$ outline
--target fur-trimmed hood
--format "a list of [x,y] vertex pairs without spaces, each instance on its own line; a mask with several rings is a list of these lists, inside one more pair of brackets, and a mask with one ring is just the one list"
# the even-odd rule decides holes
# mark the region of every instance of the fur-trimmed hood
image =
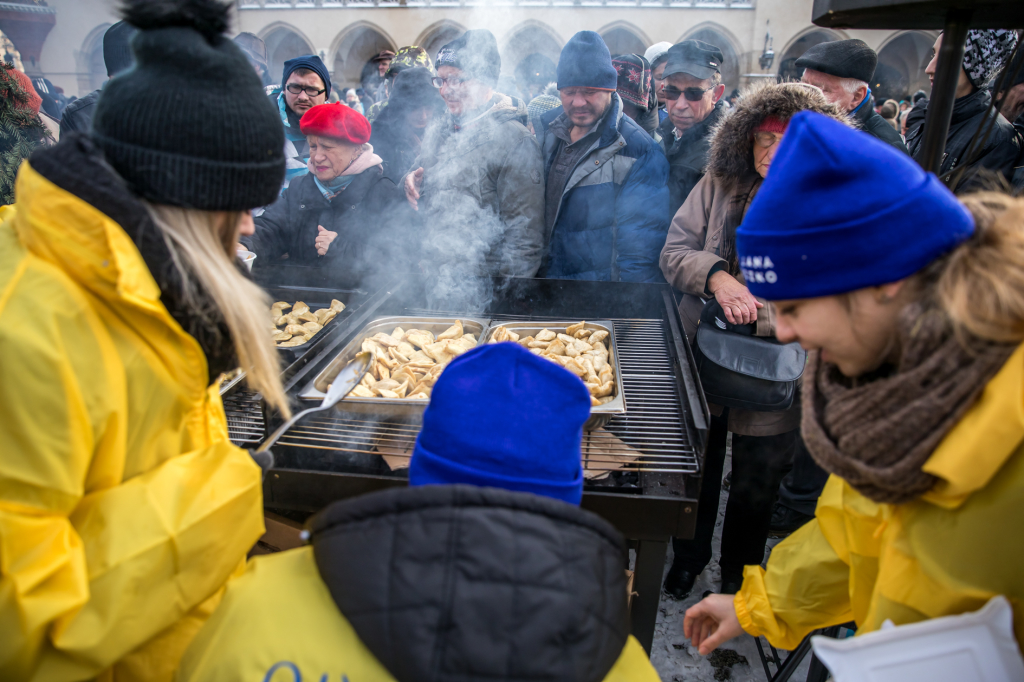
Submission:
[[727,114],[713,129],[711,146],[706,171],[716,178],[737,178],[747,176],[756,172],[753,160],[753,132],[760,123],[771,115],[786,122],[799,111],[808,110],[827,115],[850,126],[855,127],[847,115],[834,105],[829,103],[820,89],[807,83],[755,84],[742,92],[734,110]]

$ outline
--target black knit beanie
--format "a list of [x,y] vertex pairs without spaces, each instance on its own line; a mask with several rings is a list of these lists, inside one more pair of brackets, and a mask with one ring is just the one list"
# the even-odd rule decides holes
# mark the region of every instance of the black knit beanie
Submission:
[[212,211],[242,211],[272,203],[278,196],[285,172],[284,133],[279,113],[270,102],[246,55],[222,33],[227,27],[229,6],[215,0],[128,0],[123,19],[140,30],[132,41],[136,67],[111,80],[103,90],[94,115],[92,136],[110,163],[138,196],[155,203]]
[[119,21],[108,28],[103,37],[103,54],[105,66],[109,77],[112,77],[126,70],[132,66],[133,60],[130,44],[131,39],[138,30],[123,21]]
[[476,29],[468,31],[458,38],[446,44],[439,50],[435,63],[436,68],[447,66],[458,68],[469,77],[474,78],[492,87],[496,84],[501,71],[501,61],[495,37],[491,32],[485,29]]

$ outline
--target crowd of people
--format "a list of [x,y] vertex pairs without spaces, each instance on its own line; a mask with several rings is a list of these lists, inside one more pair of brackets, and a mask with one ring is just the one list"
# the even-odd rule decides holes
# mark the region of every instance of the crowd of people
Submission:
[[[41,98],[25,75],[5,66],[0,89],[26,133],[10,204],[0,213],[0,581],[0,678],[16,680],[484,679],[657,680],[657,673],[629,630],[625,543],[614,527],[582,509],[581,437],[592,399],[576,376],[514,344],[485,345],[453,360],[435,385],[411,459],[408,486],[332,504],[310,521],[307,547],[245,561],[263,531],[261,468],[229,441],[218,384],[238,366],[273,411],[292,414],[265,319],[271,302],[241,266],[240,249],[257,255],[256,268],[285,264],[327,269],[370,291],[409,271],[458,284],[482,276],[671,284],[689,340],[713,302],[730,329],[810,350],[799,396],[788,409],[768,412],[713,405],[694,538],[676,541],[664,592],[682,600],[710,562],[726,455],[731,446],[732,472],[722,534],[719,589],[686,612],[685,633],[703,654],[745,632],[791,650],[814,629],[853,621],[861,632],[976,610],[997,594],[1011,598],[1017,642],[1023,642],[1024,556],[1013,525],[1024,511],[1024,202],[1007,192],[1024,184],[1024,55],[1012,30],[970,30],[939,176],[919,167],[929,98],[876,103],[870,87],[878,56],[860,39],[818,44],[797,60],[801,81],[759,84],[725,97],[722,50],[699,40],[654,44],[643,54],[612,55],[597,32],[580,31],[567,42],[557,63],[533,54],[506,80],[495,38],[488,30],[471,29],[431,55],[417,45],[377,54],[369,74],[377,90],[337,88],[318,55],[291,58],[276,84],[261,40],[250,33],[227,38],[228,7],[216,0],[130,0],[103,40],[109,82],[64,108],[58,131],[44,129]],[[762,563],[771,531],[791,535]]]

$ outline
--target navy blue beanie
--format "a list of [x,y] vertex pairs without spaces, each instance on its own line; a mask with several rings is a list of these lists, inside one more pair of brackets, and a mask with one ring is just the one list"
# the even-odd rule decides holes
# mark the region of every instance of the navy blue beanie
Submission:
[[557,88],[560,90],[571,87],[584,87],[604,89],[613,91],[617,89],[618,74],[612,63],[610,52],[604,41],[598,33],[591,31],[580,31],[573,36],[562,49],[557,68]]
[[411,459],[409,475],[410,485],[465,484],[533,493],[577,504],[581,502],[583,481],[581,454],[582,427],[590,415],[590,393],[575,375],[511,342],[481,346],[455,358],[436,382]]
[[309,69],[317,74],[322,79],[326,91],[325,93],[329,100],[332,86],[329,73],[326,66],[319,56],[313,55],[304,55],[285,62],[281,84],[282,91],[283,90],[291,74],[295,71],[301,68]]
[[925,172],[908,156],[862,131],[857,131],[821,114],[805,111],[793,116],[764,181],[735,235],[740,268],[752,294],[771,300],[788,300],[830,296],[897,281],[914,274],[973,235],[974,224],[970,213],[934,175]]

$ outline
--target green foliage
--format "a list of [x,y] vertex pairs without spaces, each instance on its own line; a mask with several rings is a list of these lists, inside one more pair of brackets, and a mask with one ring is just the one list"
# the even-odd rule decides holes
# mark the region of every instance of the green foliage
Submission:
[[22,88],[11,72],[15,67],[0,62],[0,205],[10,204],[15,202],[14,186],[17,173],[22,161],[30,156],[35,149],[45,140],[53,141],[37,115],[28,108],[29,95]]

